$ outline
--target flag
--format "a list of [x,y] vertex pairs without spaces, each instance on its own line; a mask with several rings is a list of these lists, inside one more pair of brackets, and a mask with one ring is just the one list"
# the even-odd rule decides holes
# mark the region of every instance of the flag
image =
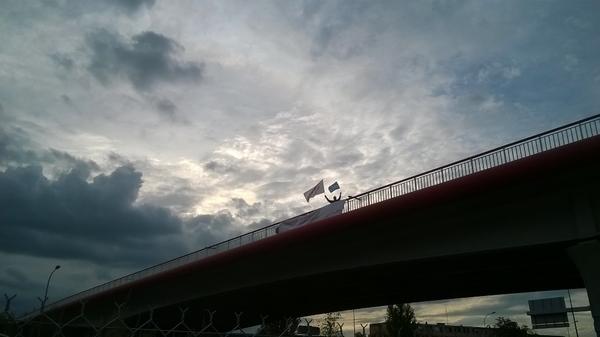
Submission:
[[335,182],[331,185],[328,188],[329,192],[334,192],[336,190],[340,189],[340,187],[337,181]]
[[317,185],[305,192],[304,191],[304,195],[305,197],[307,202],[313,197],[317,195],[325,193],[324,192],[324,187],[323,180],[321,180]]

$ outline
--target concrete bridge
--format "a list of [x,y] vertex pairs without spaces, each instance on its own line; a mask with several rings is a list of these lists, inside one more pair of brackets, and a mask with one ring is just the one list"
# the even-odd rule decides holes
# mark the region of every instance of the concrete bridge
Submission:
[[[181,307],[188,308],[189,315],[205,315],[204,309],[243,313],[241,326],[260,324],[260,313],[275,313],[282,316],[301,316],[337,310],[383,305],[395,302],[414,302],[483,295],[584,287],[588,289],[596,330],[600,331],[600,138],[600,115],[589,118],[362,194],[347,200],[346,213],[274,235],[276,225],[227,241],[227,249],[217,245],[208,253],[194,253],[49,305],[46,314],[64,319],[77,315],[80,301],[85,299],[90,321],[106,321],[113,314],[115,302],[127,302],[120,313],[125,317],[141,316],[152,307],[155,320],[168,324],[179,317]],[[230,319],[217,319],[215,324],[234,326]]]

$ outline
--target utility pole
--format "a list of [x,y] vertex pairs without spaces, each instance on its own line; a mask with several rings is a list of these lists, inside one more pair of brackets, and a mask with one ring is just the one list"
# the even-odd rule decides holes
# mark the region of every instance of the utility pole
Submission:
[[573,322],[576,334],[576,337],[579,337],[577,325],[577,323],[573,309],[572,299],[571,296],[570,291],[571,290],[567,289],[569,298],[570,306],[571,310],[570,310],[572,314]]
[[[356,328],[355,313],[355,309],[352,310],[353,316],[353,337],[356,337]],[[362,336],[365,337],[367,336]]]

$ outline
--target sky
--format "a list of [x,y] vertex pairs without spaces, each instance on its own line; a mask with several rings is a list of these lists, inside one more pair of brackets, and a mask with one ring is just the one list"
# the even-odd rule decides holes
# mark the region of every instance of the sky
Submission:
[[[32,309],[54,264],[63,266],[54,276],[50,298],[56,299],[122,275],[322,205],[325,200],[306,202],[301,194],[321,179],[339,182],[345,195],[355,194],[599,112],[600,89],[600,4],[596,1],[300,1],[0,0],[0,230],[0,290],[18,296],[13,303],[15,310]],[[504,311],[523,305],[523,294],[443,302],[445,307],[459,308],[455,321],[477,323],[485,310]],[[440,321],[440,303],[418,304],[418,315]],[[575,291],[577,302],[585,303],[585,291]],[[366,316],[383,314],[378,308],[366,310]]]

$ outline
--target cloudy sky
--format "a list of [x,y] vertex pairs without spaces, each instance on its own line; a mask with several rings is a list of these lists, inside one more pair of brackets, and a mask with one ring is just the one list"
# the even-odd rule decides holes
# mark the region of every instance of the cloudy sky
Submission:
[[[51,288],[54,299],[320,205],[321,201],[308,205],[300,194],[320,179],[339,181],[345,194],[354,194],[598,112],[600,95],[600,4],[596,1],[389,1],[288,1],[32,0],[0,0],[0,230],[0,290],[19,294],[13,305],[22,310],[33,308],[52,265],[62,265]],[[459,301],[463,318],[490,310],[489,302],[507,308],[524,304],[510,296]],[[418,306],[422,317],[439,312],[439,303]],[[578,301],[586,301],[585,293],[577,292]]]

